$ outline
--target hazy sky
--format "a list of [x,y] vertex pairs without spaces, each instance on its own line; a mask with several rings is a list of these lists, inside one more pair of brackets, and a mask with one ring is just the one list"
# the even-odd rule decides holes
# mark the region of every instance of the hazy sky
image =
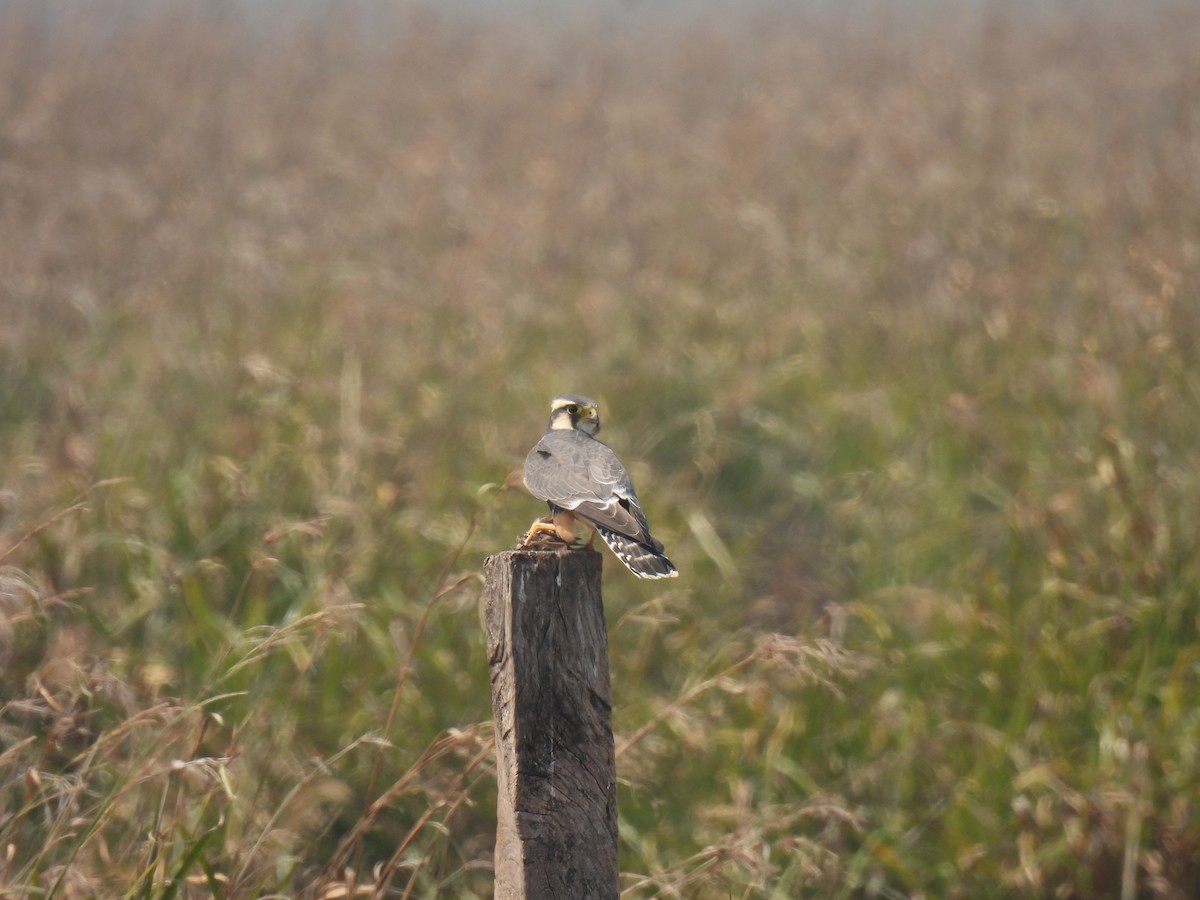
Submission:
[[[527,18],[540,22],[568,22],[580,20],[635,20],[646,17],[685,20],[715,15],[741,16],[758,9],[818,11],[867,20],[882,14],[894,16],[899,11],[920,15],[953,10],[956,16],[968,10],[1030,10],[1077,7],[1083,4],[1098,9],[1109,5],[1108,0],[205,0],[208,10],[234,9],[251,20],[268,23],[283,16],[302,16],[344,9],[369,18],[372,12],[387,15],[399,10],[430,9],[450,18],[461,15],[476,18]],[[39,0],[39,5],[55,16],[77,16],[90,11],[109,16],[115,6],[129,13],[161,9],[164,3],[136,0]]]

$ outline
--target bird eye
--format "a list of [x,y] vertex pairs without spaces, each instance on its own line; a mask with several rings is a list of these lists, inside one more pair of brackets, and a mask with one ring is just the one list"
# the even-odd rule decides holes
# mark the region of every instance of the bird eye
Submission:
[[574,415],[579,414],[579,406],[576,404],[571,404],[567,406],[567,410],[569,414]]

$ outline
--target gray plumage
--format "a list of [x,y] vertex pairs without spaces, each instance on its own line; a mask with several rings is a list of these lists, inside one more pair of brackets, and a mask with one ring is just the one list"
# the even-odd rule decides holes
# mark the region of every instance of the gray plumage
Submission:
[[600,427],[596,402],[578,395],[562,395],[553,400],[550,427],[528,455],[524,467],[524,481],[531,493],[549,504],[551,512],[567,511],[584,520],[593,527],[618,558],[636,575],[645,578],[673,577],[679,573],[663,552],[663,544],[652,536],[630,477],[612,449],[592,436]]

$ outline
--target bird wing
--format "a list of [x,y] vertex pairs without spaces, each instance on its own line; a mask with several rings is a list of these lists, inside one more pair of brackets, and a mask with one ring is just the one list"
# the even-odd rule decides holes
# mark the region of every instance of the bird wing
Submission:
[[638,540],[648,540],[648,527],[629,476],[613,451],[605,444],[578,431],[548,431],[527,456],[524,471],[525,484],[534,495],[560,508],[572,511],[590,521],[616,532]]

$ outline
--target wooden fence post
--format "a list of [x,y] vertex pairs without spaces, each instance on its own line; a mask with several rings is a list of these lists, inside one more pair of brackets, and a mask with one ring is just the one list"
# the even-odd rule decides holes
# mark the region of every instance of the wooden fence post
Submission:
[[601,594],[601,556],[593,551],[513,550],[489,557],[485,564],[484,611],[495,723],[498,793],[495,881],[495,900],[613,900],[619,896],[617,841],[615,752],[611,721],[611,700],[606,631]]

